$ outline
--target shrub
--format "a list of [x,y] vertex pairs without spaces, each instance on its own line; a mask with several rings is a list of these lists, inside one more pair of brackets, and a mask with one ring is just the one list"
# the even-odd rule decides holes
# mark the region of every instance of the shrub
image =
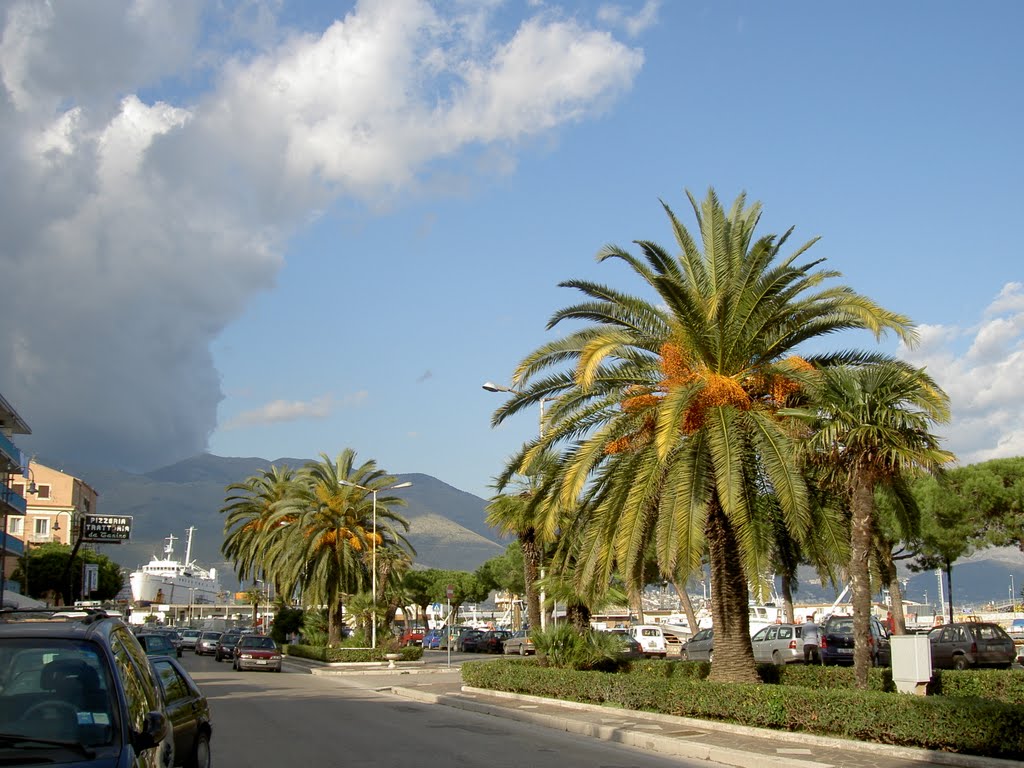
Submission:
[[[805,675],[824,684],[817,686],[712,683],[700,678],[693,661],[664,665],[670,671],[660,675],[653,666],[635,665],[632,674],[611,675],[595,672],[545,668],[528,660],[508,660],[462,665],[463,682],[472,686],[691,717],[890,744],[1015,759],[1024,758],[1024,707],[980,698],[921,697],[870,690],[864,691],[838,685],[847,670],[814,667]],[[879,670],[873,670],[880,685],[887,677]],[[788,668],[778,671],[783,678],[790,676]]]

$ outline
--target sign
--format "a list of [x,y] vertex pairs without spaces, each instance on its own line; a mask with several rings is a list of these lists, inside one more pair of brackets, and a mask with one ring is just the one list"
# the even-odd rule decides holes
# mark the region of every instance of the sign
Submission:
[[98,590],[99,565],[95,563],[84,563],[83,586],[83,591],[84,595],[89,595]]
[[89,543],[120,543],[130,538],[132,520],[132,516],[83,515],[82,523],[81,541]]
[[454,585],[447,585],[446,590],[446,596],[449,601],[454,597]]

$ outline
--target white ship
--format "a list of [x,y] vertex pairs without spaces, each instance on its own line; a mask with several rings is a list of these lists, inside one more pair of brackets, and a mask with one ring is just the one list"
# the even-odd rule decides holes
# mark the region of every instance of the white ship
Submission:
[[151,561],[131,574],[129,578],[133,600],[170,604],[209,603],[222,601],[221,589],[215,569],[204,569],[191,560],[192,536],[195,528],[189,527],[184,561],[173,559],[173,545],[176,538],[172,535],[167,538],[163,558],[154,557]]

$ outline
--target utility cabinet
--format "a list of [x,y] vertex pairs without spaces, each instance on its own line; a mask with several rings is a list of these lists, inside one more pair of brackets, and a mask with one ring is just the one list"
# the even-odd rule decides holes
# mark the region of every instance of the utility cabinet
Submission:
[[909,635],[894,635],[890,636],[892,664],[892,675],[895,686],[899,692],[921,695],[926,695],[927,685],[932,676],[931,646],[927,635],[911,634]]

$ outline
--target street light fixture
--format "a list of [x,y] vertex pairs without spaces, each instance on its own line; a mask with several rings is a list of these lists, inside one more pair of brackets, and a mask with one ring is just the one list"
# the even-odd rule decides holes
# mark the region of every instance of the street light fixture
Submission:
[[371,648],[376,649],[377,602],[376,575],[376,550],[377,546],[376,537],[377,524],[376,523],[377,495],[379,491],[388,491],[410,487],[414,484],[408,481],[384,488],[371,488],[348,481],[339,479],[340,484],[359,489],[372,494],[372,533],[373,543],[371,555],[371,586],[373,617],[371,623]]

